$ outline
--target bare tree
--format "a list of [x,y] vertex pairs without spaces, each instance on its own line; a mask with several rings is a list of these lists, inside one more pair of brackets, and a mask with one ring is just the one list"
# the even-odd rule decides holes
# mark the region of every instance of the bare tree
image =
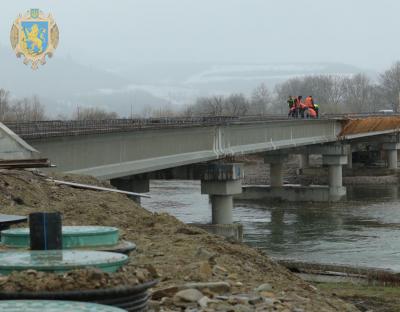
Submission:
[[192,111],[194,115],[203,115],[220,116],[223,114],[224,106],[224,97],[222,96],[213,96],[211,97],[202,97],[198,98],[193,106],[193,107]]
[[98,108],[91,108],[93,107],[85,108],[77,107],[77,110],[75,111],[73,115],[73,119],[78,120],[99,120],[114,119],[118,118],[118,114],[115,112],[108,112],[102,109]]
[[250,110],[251,114],[258,114],[265,115],[268,111],[272,101],[271,95],[265,83],[263,83],[254,89],[251,98]]
[[9,92],[4,89],[0,89],[0,120],[3,121],[6,115],[10,108],[9,105]]
[[44,120],[45,118],[45,110],[38,97],[36,95],[32,98],[29,110],[29,117],[30,121],[35,121]]
[[400,100],[400,62],[398,61],[392,65],[392,67],[380,75],[380,82],[382,89],[382,95],[392,107],[395,112],[399,112]]
[[343,84],[344,78],[340,76],[328,75],[318,75],[314,76],[309,76],[292,78],[279,85],[275,89],[279,102],[286,105],[286,101],[289,95],[296,96],[300,95],[305,96],[312,95],[316,102],[320,105],[320,109],[325,112],[341,112],[344,110],[343,103]]
[[44,106],[40,102],[38,96],[31,97],[33,98],[28,98],[18,99],[14,101],[9,105],[7,110],[4,115],[3,120],[8,121],[24,122],[27,121],[38,121],[47,119],[45,113]]
[[243,116],[247,114],[248,113],[250,104],[246,98],[243,94],[233,94],[228,97],[228,98],[224,99],[223,112],[224,115],[235,116]]

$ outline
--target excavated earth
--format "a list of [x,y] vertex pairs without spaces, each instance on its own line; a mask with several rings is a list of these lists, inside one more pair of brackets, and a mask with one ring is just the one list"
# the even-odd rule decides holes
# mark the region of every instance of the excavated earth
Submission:
[[[330,297],[274,262],[262,253],[243,244],[230,242],[201,230],[184,224],[170,215],[151,213],[140,207],[125,195],[114,193],[80,189],[55,184],[43,173],[32,171],[5,170],[0,172],[0,213],[22,215],[38,211],[58,211],[63,213],[63,225],[93,225],[114,226],[119,228],[122,239],[135,242],[138,248],[135,254],[131,255],[129,263],[118,273],[108,274],[93,270],[76,271],[61,275],[37,272],[32,270],[13,274],[9,277],[0,277],[0,291],[78,290],[129,285],[155,278],[159,279],[159,283],[152,291],[151,309],[158,311],[235,311],[291,311],[295,312],[310,311],[358,311],[355,307],[335,297]],[[110,187],[108,183],[99,181],[90,177],[68,175],[52,174],[56,179]]]

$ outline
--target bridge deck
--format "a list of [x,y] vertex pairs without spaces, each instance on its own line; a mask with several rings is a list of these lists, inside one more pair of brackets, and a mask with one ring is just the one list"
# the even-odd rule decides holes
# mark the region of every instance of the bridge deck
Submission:
[[[17,122],[3,122],[6,126],[23,139],[37,139],[51,137],[71,136],[93,134],[123,132],[147,129],[172,128],[178,128],[202,126],[214,126],[232,124],[239,124],[246,123],[291,121],[294,122],[304,119],[290,119],[285,115],[266,115],[262,116],[254,116],[236,117],[228,116],[206,117],[185,117],[163,118],[135,119],[118,119],[96,120],[69,120],[65,121],[61,120],[47,121]],[[334,119],[343,119],[347,117],[341,115],[327,115],[319,120]]]
[[40,152],[42,157],[48,158],[56,165],[58,170],[90,175],[105,179],[110,179],[214,160],[229,156],[258,153],[338,141],[399,131],[400,116],[342,115],[326,115],[319,119],[288,119],[286,115],[257,116],[235,118],[231,117],[169,118],[147,119],[124,119],[93,121],[50,121],[23,123],[6,123],[6,125]]

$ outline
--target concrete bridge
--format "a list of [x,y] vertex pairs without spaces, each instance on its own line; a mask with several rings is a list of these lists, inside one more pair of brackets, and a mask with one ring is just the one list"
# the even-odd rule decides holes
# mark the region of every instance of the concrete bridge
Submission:
[[[355,143],[365,141],[378,143],[381,148],[387,151],[389,168],[397,169],[397,151],[400,146],[398,135],[400,124],[400,116],[375,116],[353,115],[351,116],[335,116],[314,120],[297,119],[289,120],[282,116],[269,116],[269,118],[228,118],[224,117],[206,118],[185,118],[138,120],[125,119],[100,121],[52,121],[29,123],[6,123],[8,127],[31,146],[41,153],[41,157],[48,158],[57,166],[57,170],[80,174],[92,175],[101,179],[110,180],[112,184],[121,189],[139,192],[145,192],[149,190],[148,180],[152,173],[171,168],[187,168],[199,163],[208,163],[232,156],[262,153],[266,162],[271,168],[271,183],[270,187],[254,188],[245,188],[241,198],[260,198],[279,197],[291,200],[339,200],[346,194],[346,190],[342,185],[342,166],[351,161]],[[213,210],[213,224],[232,224],[232,196],[242,192],[240,166],[226,164],[213,165],[196,177],[202,180],[202,192],[211,195]],[[284,187],[283,182],[282,166],[286,160],[288,154],[302,154],[303,166],[307,166],[309,154],[323,154],[323,162],[329,169],[329,185],[322,187]],[[189,170],[192,177],[196,174]]]

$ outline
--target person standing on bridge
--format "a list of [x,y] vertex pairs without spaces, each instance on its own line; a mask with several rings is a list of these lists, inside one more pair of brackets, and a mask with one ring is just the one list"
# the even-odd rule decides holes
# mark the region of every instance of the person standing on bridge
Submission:
[[316,113],[316,118],[319,118],[319,105],[315,103],[314,104],[314,109]]
[[291,96],[290,95],[287,101],[289,109],[288,117],[296,117],[294,116],[295,114],[295,99]]
[[299,115],[303,118],[304,118],[304,114],[306,107],[302,100],[302,96],[301,95],[297,97],[296,102],[296,119]]
[[314,103],[313,99],[311,95],[307,96],[309,97],[306,97],[304,104],[305,104],[307,108],[314,108]]
[[317,113],[315,107],[314,101],[312,96],[310,95],[305,99],[305,103],[304,103],[306,107],[305,109],[307,110],[307,115],[306,113],[307,118],[317,118]]

